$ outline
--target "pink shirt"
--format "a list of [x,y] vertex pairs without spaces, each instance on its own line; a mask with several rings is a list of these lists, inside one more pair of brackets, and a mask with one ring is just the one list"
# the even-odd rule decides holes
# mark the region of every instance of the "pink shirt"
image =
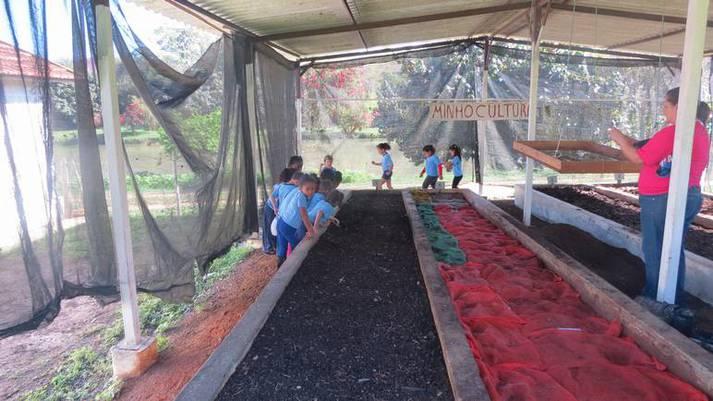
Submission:
[[[675,125],[669,125],[656,133],[638,152],[643,164],[640,171],[639,184],[639,193],[643,195],[656,195],[667,194],[669,185],[671,160],[674,144]],[[692,158],[689,182],[689,187],[700,186],[700,180],[709,160],[710,141],[705,128],[699,120],[695,127]]]

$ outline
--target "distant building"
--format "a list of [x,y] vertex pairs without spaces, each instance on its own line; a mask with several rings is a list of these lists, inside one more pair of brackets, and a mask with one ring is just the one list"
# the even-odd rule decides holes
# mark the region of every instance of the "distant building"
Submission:
[[[49,63],[49,79],[53,81],[64,81],[73,82],[73,71],[23,50],[18,50],[12,45],[0,40],[0,74],[6,98],[7,118],[7,127],[10,137],[27,219],[33,239],[43,237],[48,213],[46,209],[48,195],[46,191],[46,166],[42,126],[42,100],[38,89],[42,81],[40,80],[45,63]],[[0,131],[0,198],[0,220],[2,224],[0,231],[0,248],[6,249],[18,245],[18,230],[14,228],[19,224],[14,194],[14,186],[8,162],[8,155],[4,139],[4,132]],[[6,126],[0,118],[0,130],[4,130]]]

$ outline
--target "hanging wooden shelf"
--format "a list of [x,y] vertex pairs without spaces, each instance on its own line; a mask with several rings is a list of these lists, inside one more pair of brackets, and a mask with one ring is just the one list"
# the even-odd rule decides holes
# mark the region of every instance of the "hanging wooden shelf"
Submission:
[[626,160],[620,150],[590,141],[515,141],[513,145],[514,150],[537,161],[550,168],[561,173],[584,174],[617,173],[638,173],[641,165]]

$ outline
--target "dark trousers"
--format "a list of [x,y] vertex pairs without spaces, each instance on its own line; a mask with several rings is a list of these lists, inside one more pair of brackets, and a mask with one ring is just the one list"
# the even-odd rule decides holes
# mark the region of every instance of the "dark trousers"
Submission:
[[422,189],[426,189],[430,186],[434,189],[436,188],[436,184],[438,180],[438,176],[427,176],[424,180],[422,185]]
[[463,178],[462,174],[461,176],[455,176],[453,179],[452,184],[452,188],[454,189],[458,188],[459,183],[460,183]]
[[[663,241],[668,194],[653,196],[639,195],[642,241],[642,248],[646,269],[646,280],[643,295],[653,299],[657,296]],[[681,253],[680,258],[676,294],[676,303],[680,302],[683,294],[685,282],[685,242],[686,234],[693,220],[702,207],[702,195],[699,187],[694,187],[689,189],[686,206]]]
[[288,245],[290,245],[293,251],[301,241],[302,237],[300,230],[297,229],[284,222],[282,219],[278,219],[277,228],[278,233],[277,238],[277,256],[280,258],[285,258],[287,254]]
[[276,236],[272,235],[271,230],[271,225],[274,218],[276,217],[274,211],[270,205],[269,207],[269,199],[265,204],[263,211],[263,224],[262,243],[263,251],[266,253],[270,253],[275,252],[277,240]]

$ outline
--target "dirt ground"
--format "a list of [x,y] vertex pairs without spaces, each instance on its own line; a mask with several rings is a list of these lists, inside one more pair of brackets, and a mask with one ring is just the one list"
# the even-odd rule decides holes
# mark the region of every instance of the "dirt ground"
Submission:
[[[640,229],[639,207],[628,202],[608,197],[585,187],[570,186],[568,187],[544,187],[538,188],[539,191],[601,216],[637,230]],[[686,249],[706,258],[713,259],[713,229],[708,229],[694,224],[688,232],[686,240]]]
[[102,307],[92,297],[83,296],[61,301],[61,312],[51,323],[37,329],[0,339],[0,396],[0,400],[12,400],[17,399],[28,391],[34,389],[47,382],[54,373],[57,363],[73,350],[86,345],[96,350],[101,344],[100,332],[114,321],[119,304],[115,303]]
[[[253,254],[235,268],[229,277],[219,282],[211,289],[206,301],[195,311],[186,316],[178,327],[167,332],[170,346],[161,353],[159,362],[140,378],[126,383],[119,398],[123,400],[173,400],[180,389],[203,363],[211,352],[241,317],[273,275],[276,267],[274,258],[265,256],[258,252]],[[91,297],[80,296],[72,299],[62,301],[59,315],[50,323],[37,329],[0,339],[0,400],[16,400],[30,390],[38,388],[49,381],[60,362],[72,351],[85,345],[99,352],[107,352],[101,336],[103,330],[114,322],[120,304],[114,303],[102,306]]]
[[249,352],[218,398],[222,400],[280,401],[307,400],[389,400],[452,400],[447,375],[419,267],[408,221],[400,193],[381,194],[371,191],[354,193],[352,198],[338,214],[343,227],[331,227],[312,250],[282,296]]
[[168,333],[170,344],[168,349],[161,353],[159,362],[139,378],[126,382],[119,396],[119,400],[162,401],[173,400],[183,386],[195,373],[244,314],[276,271],[276,260],[271,256],[256,252],[236,267],[235,271],[227,278],[218,283],[212,290],[207,302],[201,306],[199,312],[192,312],[182,320],[180,326]]

